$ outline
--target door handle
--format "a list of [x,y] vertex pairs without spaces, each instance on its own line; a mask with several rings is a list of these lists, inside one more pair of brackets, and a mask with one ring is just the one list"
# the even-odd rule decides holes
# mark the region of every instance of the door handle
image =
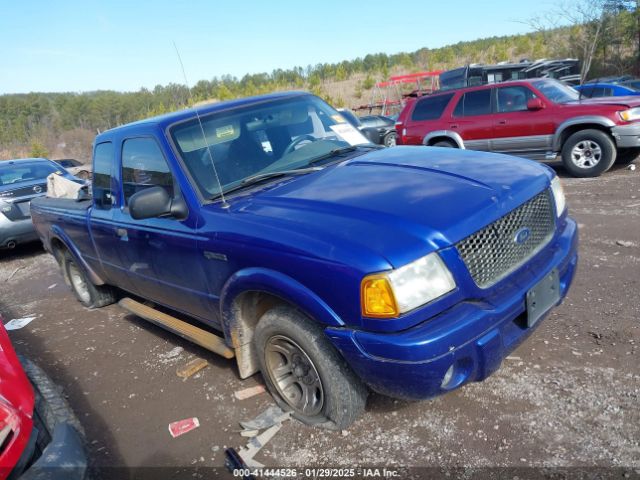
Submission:
[[449,126],[453,129],[458,128],[458,124],[452,124]]
[[507,121],[505,120],[501,120],[497,123],[500,125],[506,125],[507,123]]
[[128,231],[124,228],[116,228],[116,235],[119,237],[127,237],[128,233]]

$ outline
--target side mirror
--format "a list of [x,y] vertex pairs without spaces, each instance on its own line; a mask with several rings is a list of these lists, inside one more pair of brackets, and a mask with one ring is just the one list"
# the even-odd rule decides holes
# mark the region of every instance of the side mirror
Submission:
[[138,192],[131,196],[129,200],[129,211],[133,219],[140,219],[155,218],[165,216],[171,216],[181,220],[188,216],[188,211],[187,206],[182,198],[172,199],[164,188],[159,186],[154,186]]
[[535,111],[540,110],[545,108],[544,104],[540,98],[532,98],[528,100],[527,105],[527,109],[531,111]]

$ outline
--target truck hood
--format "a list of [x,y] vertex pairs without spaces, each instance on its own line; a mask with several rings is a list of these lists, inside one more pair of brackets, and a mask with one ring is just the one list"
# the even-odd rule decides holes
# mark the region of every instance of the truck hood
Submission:
[[608,97],[586,98],[566,103],[565,105],[608,105],[619,106],[627,108],[637,107],[640,106],[640,96],[619,96],[617,97]]
[[505,155],[430,147],[395,147],[375,151],[328,167],[321,171],[271,184],[259,192],[250,192],[233,200],[231,211],[247,215],[246,219],[265,226],[263,233],[275,228],[286,232],[290,240],[312,238],[316,246],[313,254],[321,256],[332,255],[343,246],[352,252],[368,251],[383,256],[393,268],[401,266],[427,253],[450,246],[509,212],[547,187],[552,176],[550,169],[530,161]]

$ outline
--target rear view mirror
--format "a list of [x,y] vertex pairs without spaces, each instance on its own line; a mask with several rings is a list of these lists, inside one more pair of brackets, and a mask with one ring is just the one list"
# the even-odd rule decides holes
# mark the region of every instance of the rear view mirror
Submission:
[[129,200],[129,210],[132,218],[137,220],[140,219],[155,218],[165,216],[172,216],[179,219],[187,218],[188,212],[186,204],[182,198],[172,199],[164,188],[159,186],[154,186],[135,193]]
[[527,105],[527,109],[531,111],[541,110],[542,109],[546,107],[540,98],[532,98],[528,100]]

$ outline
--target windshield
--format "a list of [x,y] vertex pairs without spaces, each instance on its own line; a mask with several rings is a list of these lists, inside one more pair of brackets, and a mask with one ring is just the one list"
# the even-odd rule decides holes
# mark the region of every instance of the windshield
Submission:
[[66,168],[77,167],[75,166],[80,166],[81,164],[79,161],[71,159],[62,159],[60,160],[53,160],[57,163],[61,165]]
[[579,93],[570,87],[556,80],[550,79],[545,79],[532,82],[533,86],[539,90],[546,98],[555,103],[566,103],[572,101],[579,100]]
[[30,182],[37,180],[44,180],[50,173],[59,172],[62,170],[47,162],[40,162],[11,164],[6,162],[0,162],[0,185],[16,184]]
[[317,97],[306,95],[295,98],[278,99],[207,115],[201,117],[202,129],[196,118],[178,124],[170,128],[170,133],[177,150],[197,186],[205,198],[213,198],[224,192],[237,188],[247,178],[259,174],[305,168],[313,163],[316,167],[321,159],[329,161],[333,153],[345,147],[369,144],[368,140],[339,113]]

